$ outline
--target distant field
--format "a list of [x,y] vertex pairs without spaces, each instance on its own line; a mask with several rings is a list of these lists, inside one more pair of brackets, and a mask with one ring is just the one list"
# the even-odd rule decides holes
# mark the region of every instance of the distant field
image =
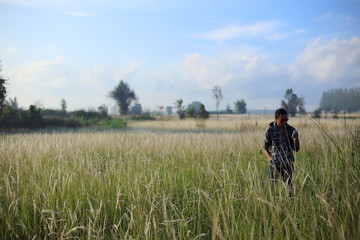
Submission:
[[262,151],[263,134],[267,126],[273,119],[273,115],[221,115],[218,122],[214,115],[204,123],[191,119],[182,121],[175,118],[160,117],[155,121],[130,121],[129,129],[109,131],[77,131],[53,133],[46,132],[0,135],[0,239],[360,239],[360,125],[358,119],[322,119],[316,122],[308,117],[290,118],[289,123],[300,130],[301,149],[296,155],[295,177],[295,198],[290,200],[286,187],[280,183],[271,188],[267,182],[267,163]]

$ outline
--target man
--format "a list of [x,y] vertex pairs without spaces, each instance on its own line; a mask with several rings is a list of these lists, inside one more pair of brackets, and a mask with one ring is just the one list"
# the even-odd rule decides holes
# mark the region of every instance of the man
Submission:
[[298,136],[298,131],[287,123],[289,119],[287,111],[281,108],[275,111],[275,121],[271,122],[265,133],[264,148],[263,146],[264,152],[269,162],[269,180],[275,180],[281,175],[284,182],[288,185],[290,192],[290,196],[293,197],[294,195],[292,181],[292,176],[294,169],[294,163],[295,159],[293,154],[293,150],[297,152],[300,148],[300,142]]

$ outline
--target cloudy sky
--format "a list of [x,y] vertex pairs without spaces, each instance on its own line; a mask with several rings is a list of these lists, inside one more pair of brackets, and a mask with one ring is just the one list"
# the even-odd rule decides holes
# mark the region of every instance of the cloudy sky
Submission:
[[310,111],[318,106],[322,91],[342,87],[347,88],[360,87],[360,0],[248,0],[126,0],[0,0],[0,57],[2,68],[1,74],[9,79],[8,91],[10,99],[16,97],[20,105],[25,108],[35,103],[47,108],[60,108],[60,100],[65,98],[69,110],[96,108],[104,103],[111,108],[114,103],[108,96],[121,79],[128,83],[138,96],[139,102],[145,109],[152,110],[161,105],[170,106],[178,99],[183,99],[185,104],[197,101],[203,102],[208,110],[216,109],[211,90],[216,84],[222,88],[224,98],[220,105],[222,109],[239,99],[245,99],[248,109],[274,109],[278,107],[286,89],[292,88],[297,95],[305,99],[305,108]]

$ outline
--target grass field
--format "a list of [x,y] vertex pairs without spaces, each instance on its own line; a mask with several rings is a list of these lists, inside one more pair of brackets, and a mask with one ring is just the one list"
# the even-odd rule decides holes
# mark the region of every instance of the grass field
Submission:
[[360,239],[360,127],[358,119],[322,119],[318,122],[306,117],[291,118],[289,123],[300,130],[301,150],[297,153],[294,178],[295,198],[290,198],[286,188],[282,183],[271,186],[267,181],[267,162],[262,150],[263,134],[272,117],[258,115],[232,116],[228,115],[210,119],[201,124],[194,120],[182,121],[163,117],[156,121],[130,122],[127,130],[51,132],[0,135],[0,239]]

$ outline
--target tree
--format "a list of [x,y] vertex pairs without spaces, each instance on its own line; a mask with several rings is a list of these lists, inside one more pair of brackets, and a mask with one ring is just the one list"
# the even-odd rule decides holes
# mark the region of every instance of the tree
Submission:
[[332,108],[330,99],[329,98],[329,92],[323,92],[320,100],[320,107],[324,112],[325,110],[325,118],[327,118],[327,113],[329,110],[330,112]]
[[205,126],[206,119],[210,118],[209,117],[209,113],[210,112],[206,111],[205,106],[206,105],[202,104],[200,106],[199,112],[195,114],[197,115],[196,116],[197,126],[200,127],[204,128]]
[[200,109],[198,113],[197,114],[197,118],[204,120],[208,118],[209,118],[209,113],[205,108],[205,106],[206,105],[202,104],[200,105]]
[[186,116],[189,117],[195,117],[195,107],[193,105],[189,105],[186,110]]
[[320,102],[320,106],[325,112],[325,116],[327,112],[327,111],[331,111],[335,113],[336,114],[340,111],[346,112],[350,112],[359,111],[360,109],[360,88],[356,88],[346,89],[341,88],[337,89],[332,89],[328,91],[324,91],[322,94]]
[[131,109],[131,114],[138,114],[138,115],[142,114],[143,110],[142,109],[142,105],[138,103],[135,103],[133,107]]
[[215,99],[216,110],[217,116],[217,121],[218,119],[218,108],[223,98],[221,87],[220,87],[216,85],[212,90],[213,96]]
[[110,97],[112,97],[117,103],[119,107],[119,113],[123,115],[127,115],[129,110],[130,105],[135,101],[137,100],[137,98],[134,91],[130,89],[130,88],[127,83],[126,83],[122,80],[120,80],[119,84],[116,86],[114,90],[110,92]]
[[61,111],[64,113],[66,113],[67,108],[67,104],[65,99],[62,99],[60,103],[61,107]]
[[102,104],[102,105],[98,107],[98,112],[103,116],[108,116],[108,107],[104,104]]
[[15,110],[18,110],[19,109],[19,105],[17,99],[17,97],[14,97],[14,99],[9,98],[9,101],[8,99],[7,104]]
[[[7,95],[7,93],[5,85],[7,83],[7,79],[4,77],[3,77],[0,75],[0,109],[1,111],[6,97]],[[1,74],[2,69],[1,65],[1,61],[0,63],[0,72]]]
[[177,113],[180,119],[185,119],[185,109],[183,105],[182,106],[183,102],[183,99],[177,99],[175,103],[175,107],[177,111]]
[[235,103],[234,101],[235,113],[241,114],[245,114],[247,111],[246,107],[246,103],[245,100],[241,99],[242,100],[237,100]]
[[315,109],[316,110],[312,113],[312,117],[315,118],[321,118],[321,110],[322,112],[321,108],[319,108]]
[[227,114],[233,114],[233,110],[231,108],[230,104],[227,104],[226,111]]
[[288,113],[292,116],[296,116],[296,114],[298,111],[305,112],[304,105],[304,99],[302,98],[298,98],[298,96],[294,93],[292,89],[287,89],[285,93],[284,98],[288,101],[282,100],[281,103],[281,107],[287,110]]

